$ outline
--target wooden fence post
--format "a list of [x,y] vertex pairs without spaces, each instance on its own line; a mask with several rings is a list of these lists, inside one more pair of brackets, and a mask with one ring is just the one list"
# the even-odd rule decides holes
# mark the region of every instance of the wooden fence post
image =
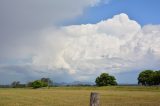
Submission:
[[95,92],[91,92],[90,99],[90,106],[100,106],[99,100],[100,98],[99,94]]

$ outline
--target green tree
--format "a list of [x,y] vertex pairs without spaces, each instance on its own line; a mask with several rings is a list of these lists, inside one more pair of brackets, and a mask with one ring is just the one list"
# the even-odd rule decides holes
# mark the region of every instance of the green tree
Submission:
[[36,81],[32,82],[31,86],[36,89],[36,88],[40,88],[44,86],[44,83],[40,80],[34,80]]
[[153,80],[152,78],[154,85],[160,85],[160,69],[159,71],[155,71],[153,75]]
[[53,85],[53,81],[49,78],[41,78],[41,80],[44,84],[44,88],[46,86],[50,87],[49,86]]
[[20,82],[21,81],[13,81],[11,85],[13,88],[17,88],[19,86]]
[[141,72],[138,77],[138,84],[145,85],[145,86],[150,85],[148,86],[153,85],[159,85],[160,83],[160,71],[146,70],[145,70]]
[[27,85],[27,87],[32,87],[32,83],[34,82],[28,82]]
[[117,84],[116,80],[114,76],[110,76],[110,75],[106,73],[102,73],[101,75],[97,77],[95,81],[97,86],[106,86],[113,85],[117,85]]
[[28,85],[29,87],[38,88],[43,87],[47,87],[48,85],[48,87],[52,85],[53,84],[52,80],[49,79],[51,78],[41,78],[40,80],[36,80],[32,82],[29,82]]

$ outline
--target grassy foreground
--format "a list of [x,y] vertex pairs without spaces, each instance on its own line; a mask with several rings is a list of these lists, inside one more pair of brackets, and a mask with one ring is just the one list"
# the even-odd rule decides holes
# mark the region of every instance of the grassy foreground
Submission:
[[1,88],[0,91],[0,106],[89,106],[89,97],[91,92],[96,92],[100,93],[100,106],[160,106],[160,87],[131,87],[118,86],[114,87],[56,87],[48,89],[44,88],[45,89],[31,89],[27,88],[21,89],[6,88],[6,89]]

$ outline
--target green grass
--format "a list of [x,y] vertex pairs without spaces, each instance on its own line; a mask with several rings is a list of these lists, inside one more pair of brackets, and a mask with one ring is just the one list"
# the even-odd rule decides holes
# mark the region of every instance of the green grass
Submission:
[[43,88],[45,89],[31,89],[27,88],[21,89],[16,88],[14,89],[12,88],[0,89],[0,106],[89,106],[89,97],[91,92],[98,92],[100,95],[100,105],[103,106],[160,106],[160,87],[140,87],[134,86],[136,87],[126,86],[116,86],[112,87],[54,87],[49,89]]

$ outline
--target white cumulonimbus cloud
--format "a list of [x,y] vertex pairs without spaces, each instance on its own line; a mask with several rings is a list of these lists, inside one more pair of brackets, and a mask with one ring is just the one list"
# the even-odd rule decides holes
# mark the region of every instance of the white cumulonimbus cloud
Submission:
[[156,68],[156,69],[160,68],[160,25],[147,25],[142,27],[135,21],[130,19],[126,14],[122,13],[122,14],[117,15],[110,19],[102,21],[96,24],[73,25],[57,28],[53,28],[47,29],[42,32],[43,38],[42,43],[39,47],[35,49],[34,55],[32,61],[33,66],[46,68],[50,70],[59,71],[64,71],[74,76],[78,76],[79,79],[90,79],[91,75],[95,75],[103,72],[116,73],[135,70],[139,69]]

